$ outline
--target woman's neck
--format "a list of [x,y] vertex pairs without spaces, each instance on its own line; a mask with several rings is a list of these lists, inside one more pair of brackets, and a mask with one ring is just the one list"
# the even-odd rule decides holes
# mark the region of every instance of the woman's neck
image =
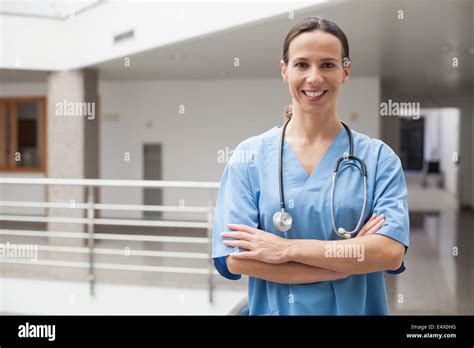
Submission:
[[310,146],[327,142],[333,140],[343,126],[340,122],[336,112],[321,114],[306,114],[294,107],[293,114],[285,132],[285,137],[292,140],[302,146]]

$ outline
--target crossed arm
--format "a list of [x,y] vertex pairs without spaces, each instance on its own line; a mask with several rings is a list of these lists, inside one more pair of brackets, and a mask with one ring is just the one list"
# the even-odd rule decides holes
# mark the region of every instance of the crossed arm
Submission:
[[[343,279],[352,274],[360,274],[388,270],[398,269],[402,262],[405,248],[402,244],[386,236],[373,234],[384,224],[383,215],[377,217],[373,214],[371,218],[361,230],[356,238],[348,240],[333,241],[284,239],[273,234],[243,225],[229,225],[229,227],[238,232],[225,232],[221,234],[223,237],[236,238],[236,240],[224,240],[223,244],[248,250],[244,252],[233,253],[225,258],[230,273],[246,275],[278,283],[297,284]],[[363,251],[362,257],[340,257],[328,256],[327,251],[330,249],[345,248],[356,248]]]
[[231,273],[251,276],[257,278],[266,280],[277,283],[292,284],[300,284],[334,280],[346,278],[349,274],[340,273],[331,270],[295,262],[289,262],[278,264],[273,264],[255,260],[238,259],[227,255],[226,260],[228,268]]

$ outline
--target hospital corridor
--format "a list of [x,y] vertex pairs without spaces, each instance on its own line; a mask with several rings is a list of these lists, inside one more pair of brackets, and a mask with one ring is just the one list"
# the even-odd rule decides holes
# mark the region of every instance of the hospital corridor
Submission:
[[[388,1],[352,0],[276,1],[80,1],[58,0],[20,1],[0,0],[0,311],[0,315],[173,315],[186,316],[303,315],[474,316],[474,0]],[[358,263],[349,256],[326,256],[328,245],[348,246],[350,242],[362,247],[366,261]]]

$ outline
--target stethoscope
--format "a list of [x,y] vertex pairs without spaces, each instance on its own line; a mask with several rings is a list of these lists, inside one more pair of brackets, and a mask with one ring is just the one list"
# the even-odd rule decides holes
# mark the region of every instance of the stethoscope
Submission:
[[[330,204],[332,228],[337,235],[346,239],[351,238],[351,236],[358,232],[365,212],[366,204],[366,185],[367,169],[364,161],[353,155],[353,139],[351,130],[344,122],[340,121],[343,126],[344,127],[349,139],[349,154],[339,158],[336,163],[332,179],[331,196]],[[353,231],[347,231],[341,227],[337,228],[334,219],[334,211],[333,207],[336,178],[339,171],[339,167],[343,161],[349,161],[353,160],[359,163],[359,166],[355,165],[359,170],[363,178],[364,198],[362,210],[357,225]],[[284,138],[285,130],[291,118],[284,124],[282,131],[279,155],[279,183],[280,203],[281,211],[277,211],[273,216],[273,222],[276,229],[282,232],[287,232],[291,229],[293,220],[291,214],[285,211],[284,193],[283,186],[283,165],[282,161],[283,155]]]

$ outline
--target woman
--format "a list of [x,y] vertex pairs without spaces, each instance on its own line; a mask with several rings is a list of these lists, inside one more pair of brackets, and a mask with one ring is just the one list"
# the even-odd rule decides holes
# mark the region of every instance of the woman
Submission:
[[[244,275],[249,275],[249,315],[384,315],[388,313],[383,271],[398,273],[404,271],[403,258],[409,243],[409,228],[406,185],[400,161],[394,152],[383,142],[354,131],[346,130],[337,116],[336,103],[341,87],[348,79],[351,68],[348,42],[342,30],[330,20],[308,17],[297,23],[289,32],[284,43],[281,70],[283,81],[288,85],[292,100],[292,108],[287,110],[288,119],[284,127],[275,127],[262,134],[250,138],[239,144],[224,171],[216,205],[213,227],[213,256],[215,267],[222,276],[235,280]],[[284,211],[290,213],[293,220],[289,231],[285,232],[275,213],[281,211],[279,185],[280,171],[279,164],[280,146],[282,150],[281,172]],[[365,206],[361,164],[347,157],[349,150],[349,133],[353,138],[354,155],[364,161],[367,170]],[[342,156],[346,156],[339,170],[334,188],[333,215],[331,220],[331,201],[332,179],[336,161]],[[357,230],[352,236],[345,231]],[[362,221],[366,225],[358,229]]]

